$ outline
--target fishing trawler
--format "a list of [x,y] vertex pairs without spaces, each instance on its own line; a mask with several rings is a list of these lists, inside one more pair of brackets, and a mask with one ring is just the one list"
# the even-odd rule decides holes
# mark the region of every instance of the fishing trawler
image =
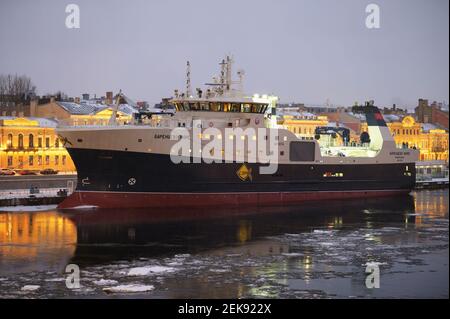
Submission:
[[140,117],[131,125],[119,125],[115,120],[114,111],[108,126],[73,126],[59,127],[57,131],[75,164],[78,172],[77,189],[60,204],[59,208],[97,207],[102,208],[155,207],[175,207],[265,205],[288,205],[310,200],[339,199],[384,196],[409,193],[415,185],[415,162],[418,158],[418,150],[398,148],[378,108],[369,103],[358,109],[366,118],[370,140],[358,145],[328,145],[321,139],[300,136],[277,126],[276,115],[277,97],[269,95],[245,95],[243,88],[244,71],[237,71],[238,80],[232,80],[232,58],[226,57],[220,64],[220,75],[208,84],[205,91],[199,88],[192,93],[190,79],[190,66],[188,62],[185,92],[176,89],[170,103],[176,108],[175,114],[151,115],[144,120]]

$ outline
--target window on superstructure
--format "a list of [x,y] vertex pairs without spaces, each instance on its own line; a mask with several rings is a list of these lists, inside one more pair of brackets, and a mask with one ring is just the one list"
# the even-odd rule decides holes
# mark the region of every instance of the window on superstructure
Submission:
[[241,108],[239,103],[231,103],[231,106],[230,111],[233,112],[240,112],[240,110]]
[[263,105],[259,104],[253,104],[252,107],[252,113],[261,113],[261,108],[262,110]]
[[210,111],[216,112],[221,111],[221,107],[220,103],[216,102],[211,102],[210,101],[209,106]]
[[197,102],[191,102],[190,105],[190,110],[195,111],[199,111],[200,109],[200,104]]
[[251,104],[245,103],[243,104],[242,105],[242,112],[245,113],[250,113],[251,111]]
[[210,110],[209,105],[209,103],[207,102],[200,102],[200,109],[204,111],[208,111]]

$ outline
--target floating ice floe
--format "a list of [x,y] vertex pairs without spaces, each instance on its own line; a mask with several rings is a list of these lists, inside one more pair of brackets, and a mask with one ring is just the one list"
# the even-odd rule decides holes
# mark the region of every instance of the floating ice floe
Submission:
[[330,234],[334,231],[328,230],[326,230],[316,229],[312,232],[314,233],[321,234]]
[[103,291],[110,293],[114,293],[123,292],[127,293],[138,292],[145,292],[150,291],[154,289],[154,285],[144,285],[134,284],[131,284],[127,285],[122,285],[110,287],[103,288]]
[[211,269],[208,271],[216,273],[224,273],[232,271],[229,269]]
[[179,266],[183,265],[183,263],[175,261],[173,262],[166,263],[168,264],[166,265],[173,266]]
[[143,267],[139,267],[131,268],[128,273],[128,276],[143,276],[148,275],[154,273],[163,273],[174,272],[176,269],[172,267],[158,266],[145,266]]
[[301,253],[282,253],[283,256],[290,257],[301,257],[304,255]]
[[38,285],[26,285],[22,287],[21,290],[24,291],[34,291],[39,289],[41,287]]
[[190,254],[177,254],[173,257],[178,258],[187,258],[191,256]]
[[66,278],[61,277],[59,278],[53,278],[45,279],[46,282],[62,282],[66,280]]
[[100,286],[113,285],[118,284],[118,281],[114,280],[105,279],[101,279],[99,280],[93,281],[94,284]]

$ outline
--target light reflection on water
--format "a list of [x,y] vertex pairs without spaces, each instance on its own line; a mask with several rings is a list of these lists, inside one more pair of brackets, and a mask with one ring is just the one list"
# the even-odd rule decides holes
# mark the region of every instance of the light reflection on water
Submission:
[[[417,191],[411,196],[380,199],[308,203],[295,207],[203,210],[110,210],[67,212],[50,211],[42,212],[0,212],[0,280],[0,287],[9,292],[3,297],[14,297],[15,291],[34,276],[42,282],[51,276],[63,277],[65,266],[70,263],[77,264],[88,273],[100,277],[117,276],[111,265],[123,263],[125,269],[147,263],[172,264],[187,273],[183,275],[174,274],[157,280],[157,289],[149,295],[131,295],[137,297],[205,297],[209,298],[264,297],[310,298],[321,297],[381,297],[448,296],[448,265],[439,258],[445,255],[448,261],[448,190]],[[384,285],[389,290],[368,291],[364,287],[364,264],[369,261],[382,261],[389,265],[384,272],[389,279]],[[396,286],[409,274],[434,283],[423,293],[409,295]],[[54,289],[50,286],[35,293],[34,297],[84,296],[82,291],[74,295],[62,288]],[[108,296],[94,286],[85,292],[86,296]],[[447,281],[436,287],[436,275]],[[1,287],[11,278],[20,283]],[[419,273],[431,273],[435,276],[425,276]],[[184,254],[189,257],[175,257]]]

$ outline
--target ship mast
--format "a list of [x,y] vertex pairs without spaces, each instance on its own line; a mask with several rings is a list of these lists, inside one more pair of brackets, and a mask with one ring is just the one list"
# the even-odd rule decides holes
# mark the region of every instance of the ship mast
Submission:
[[112,110],[112,113],[108,124],[111,125],[117,125],[117,123],[116,119],[117,113],[119,109],[120,104],[120,100],[122,96],[122,94],[121,89],[117,95],[116,104]]
[[190,71],[191,73],[190,63],[191,62],[187,61],[186,74],[186,97],[189,98],[192,96],[191,86]]

